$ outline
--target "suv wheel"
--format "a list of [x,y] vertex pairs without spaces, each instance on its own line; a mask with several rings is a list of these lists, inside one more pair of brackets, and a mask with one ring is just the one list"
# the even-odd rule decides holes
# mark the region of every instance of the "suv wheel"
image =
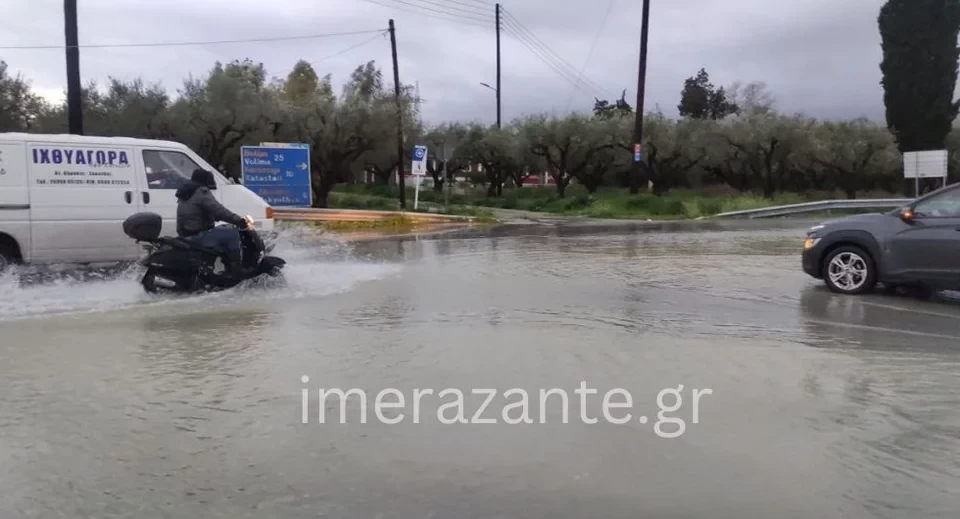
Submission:
[[828,288],[833,292],[847,294],[861,294],[871,292],[875,287],[877,280],[877,276],[874,264],[871,257],[860,248],[853,246],[841,246],[830,253],[826,258],[824,264],[824,280]]

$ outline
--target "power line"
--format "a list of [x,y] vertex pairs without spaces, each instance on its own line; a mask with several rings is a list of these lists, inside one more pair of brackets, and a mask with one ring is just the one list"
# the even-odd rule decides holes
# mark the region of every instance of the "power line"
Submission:
[[313,63],[318,63],[326,61],[340,56],[360,47],[364,46],[378,39],[387,34],[387,31],[382,31],[384,32],[379,33],[371,38],[363,41],[357,44],[353,45],[338,52],[319,59],[314,61]]
[[591,81],[585,79],[581,81],[575,72],[561,63],[547,51],[527,36],[521,33],[513,25],[507,24],[505,28],[508,34],[512,36],[526,47],[572,85],[591,95],[602,97],[607,95],[602,93],[604,90]]
[[225,40],[203,41],[160,42],[142,43],[79,45],[69,47],[62,45],[32,46],[1,46],[0,50],[26,50],[51,49],[64,50],[68,48],[116,48],[184,46],[195,46],[223,44],[267,42],[286,41],[310,39],[318,39],[331,37],[357,35],[361,34],[382,33],[388,29],[378,29],[374,30],[355,31],[345,32],[295,36]]
[[591,95],[597,95],[598,91],[586,85],[581,85],[577,78],[568,71],[564,69],[542,51],[535,46],[530,44],[527,40],[509,25],[505,25],[504,29],[506,33],[512,36],[552,69],[563,79],[570,83],[574,88],[578,88]]
[[568,68],[566,68],[547,52],[530,39],[529,37],[521,33],[511,23],[504,26],[507,33],[526,47],[537,57],[551,68],[562,78],[570,83],[574,88],[578,88],[584,92],[596,97],[606,97],[602,88],[587,79],[580,80],[577,75]]
[[[588,94],[593,96],[597,96],[596,91],[589,89],[583,85],[578,84],[575,78],[572,78],[569,74],[546,57],[542,55],[540,51],[524,43],[524,44],[531,52],[556,73],[559,77],[567,82],[572,86],[579,89]],[[505,32],[512,36],[517,37],[509,30]]]
[[[475,17],[457,13],[435,9],[421,5],[400,0],[364,0],[364,1],[383,7],[389,8],[446,21],[488,28],[494,24],[493,18],[486,19],[479,16]],[[410,7],[402,7],[405,5]]]
[[577,82],[575,77],[559,65],[534,44],[531,44],[529,39],[521,34],[510,25],[504,25],[504,32],[511,36],[533,53],[537,57],[557,73],[560,77],[568,82],[575,87],[580,87]]
[[394,3],[389,0],[362,0],[369,3],[388,8],[450,22],[476,26],[487,28],[488,24],[492,24],[492,20],[478,20],[471,17],[465,17],[458,13],[454,13],[428,8],[423,6],[403,7]]
[[[611,12],[617,0],[610,0],[607,9],[599,26],[587,55],[578,75],[582,77],[590,61],[601,34],[605,26]],[[569,111],[576,89],[572,89],[570,94],[565,111]]]
[[474,9],[478,9],[483,12],[486,13],[494,9],[495,8],[494,4],[489,3],[482,0],[472,0],[477,3],[471,3],[467,1],[463,0],[440,0],[447,4],[455,4],[467,7]]
[[591,88],[599,92],[605,92],[605,88],[581,74],[577,73],[575,68],[555,52],[538,38],[512,15],[508,12],[509,17],[504,20],[512,25],[513,31],[520,34],[532,43],[532,45],[538,48],[555,63],[566,71],[566,74],[579,80]]
[[[453,0],[443,0],[439,1],[433,0],[394,0],[403,3],[413,2],[420,4],[428,4],[434,6],[433,9],[438,7],[479,17],[487,17],[493,20],[494,16],[488,12],[483,10],[479,7],[468,4],[459,3]],[[451,4],[459,4],[457,5],[449,5]]]
[[450,1],[455,1],[455,3],[463,2],[465,1],[470,2],[481,5],[485,7],[490,8],[494,7],[494,4],[492,3],[488,0],[452,0]]
[[561,57],[538,38],[528,29],[513,15],[509,11],[504,10],[507,16],[506,21],[513,26],[514,31],[523,34],[526,38],[530,40],[554,61],[560,64],[566,70],[568,74],[578,79],[591,88],[601,92],[606,92],[605,96],[609,94],[606,89],[583,75],[576,72],[577,69]]

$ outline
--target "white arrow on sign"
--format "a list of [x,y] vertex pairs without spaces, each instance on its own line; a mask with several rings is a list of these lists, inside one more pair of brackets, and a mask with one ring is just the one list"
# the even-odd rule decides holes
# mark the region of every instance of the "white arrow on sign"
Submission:
[[297,167],[302,170],[306,170],[308,166],[306,163],[302,163],[297,166]]

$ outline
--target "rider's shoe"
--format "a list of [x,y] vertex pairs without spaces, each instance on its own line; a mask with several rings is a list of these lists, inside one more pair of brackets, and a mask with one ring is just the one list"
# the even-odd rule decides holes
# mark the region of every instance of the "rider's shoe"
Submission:
[[242,254],[240,250],[236,250],[228,253],[227,256],[227,271],[235,278],[246,278],[252,276],[255,272],[257,270],[245,267],[242,262]]

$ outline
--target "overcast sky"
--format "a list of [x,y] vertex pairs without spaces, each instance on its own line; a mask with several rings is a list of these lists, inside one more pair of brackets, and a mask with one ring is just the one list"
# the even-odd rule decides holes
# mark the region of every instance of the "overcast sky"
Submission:
[[[782,110],[831,119],[865,116],[882,121],[883,109],[879,67],[881,53],[876,19],[882,0],[652,0],[648,58],[647,109],[659,108],[674,117],[683,80],[705,66],[715,84],[726,85],[736,81],[765,81]],[[167,0],[156,2],[125,0],[79,0],[79,36],[81,45],[209,41],[282,37],[383,29],[391,17],[396,21],[401,82],[419,83],[424,121],[461,120],[495,121],[495,94],[478,83],[496,84],[496,58],[492,0]],[[641,0],[614,0],[607,16],[611,0],[505,0],[506,19],[502,39],[502,101],[504,121],[532,111],[589,110],[595,96],[617,97],[624,88],[632,106],[635,100],[641,14]],[[392,82],[389,38],[375,33],[312,39],[191,46],[80,49],[83,82],[113,77],[160,81],[173,92],[188,75],[203,76],[215,62],[247,57],[264,63],[272,76],[284,76],[299,58],[312,62],[320,75],[331,73],[337,85],[359,64],[374,59]],[[64,45],[62,0],[0,0],[0,47]],[[35,89],[50,98],[61,98],[65,85],[65,63],[62,49],[0,49],[0,59],[28,78]],[[529,48],[539,43],[568,63],[551,62],[570,71],[566,79]],[[591,86],[574,87],[574,78],[581,69]]]

